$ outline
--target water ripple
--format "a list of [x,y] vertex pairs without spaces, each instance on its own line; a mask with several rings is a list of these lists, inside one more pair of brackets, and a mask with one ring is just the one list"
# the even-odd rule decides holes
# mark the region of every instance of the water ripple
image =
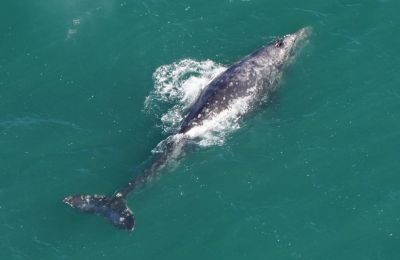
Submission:
[[25,117],[17,117],[10,119],[0,120],[0,128],[8,129],[22,127],[32,127],[42,125],[44,124],[57,125],[74,129],[75,130],[81,130],[83,129],[76,124],[72,122],[51,118],[44,118],[33,116],[27,116]]

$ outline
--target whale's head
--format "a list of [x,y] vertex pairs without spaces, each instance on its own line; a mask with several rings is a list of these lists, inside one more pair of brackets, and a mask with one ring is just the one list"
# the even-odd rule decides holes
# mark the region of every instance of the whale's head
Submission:
[[265,47],[262,51],[263,55],[266,59],[269,66],[271,63],[277,67],[281,67],[286,64],[290,63],[293,59],[296,53],[296,51],[306,43],[308,38],[311,34],[311,27],[305,27],[296,32],[292,34],[287,35],[282,38],[276,40],[270,44]]

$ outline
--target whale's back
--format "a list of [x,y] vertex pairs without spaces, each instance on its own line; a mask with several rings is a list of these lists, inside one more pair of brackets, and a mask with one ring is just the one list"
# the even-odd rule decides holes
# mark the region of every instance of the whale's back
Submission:
[[237,99],[251,96],[254,102],[260,99],[268,90],[272,90],[273,83],[279,76],[281,70],[272,63],[269,66],[265,64],[268,59],[268,51],[269,45],[251,54],[233,65],[218,76],[204,88],[202,92],[192,106],[189,108],[188,113],[181,126],[180,133],[185,132],[192,127],[199,124],[204,120],[214,116],[229,107]]

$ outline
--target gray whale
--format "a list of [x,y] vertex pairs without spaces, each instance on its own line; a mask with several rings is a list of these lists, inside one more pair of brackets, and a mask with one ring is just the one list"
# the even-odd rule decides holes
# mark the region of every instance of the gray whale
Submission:
[[[209,120],[216,120],[238,100],[246,100],[246,107],[255,107],[270,95],[277,88],[279,80],[285,67],[290,64],[299,45],[310,33],[310,28],[303,28],[295,33],[287,35],[263,47],[235,63],[209,83],[203,90],[200,95],[187,111],[187,115],[178,132],[161,143],[162,151],[153,158],[152,162],[141,174],[134,177],[123,187],[115,192],[112,196],[98,195],[76,195],[65,197],[63,202],[81,212],[98,214],[104,216],[115,226],[121,229],[133,230],[135,226],[135,217],[125,201],[129,193],[148,182],[160,174],[161,170],[180,158],[184,152],[184,148],[189,141],[197,135],[193,134]],[[252,109],[238,109],[237,114],[240,118]]]

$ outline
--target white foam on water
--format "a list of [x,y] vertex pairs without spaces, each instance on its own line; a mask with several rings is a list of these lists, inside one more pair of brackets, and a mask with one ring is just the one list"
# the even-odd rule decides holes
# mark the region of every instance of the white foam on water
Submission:
[[[190,59],[185,59],[177,62],[159,67],[153,74],[154,84],[154,89],[145,100],[145,110],[155,115],[157,108],[165,106],[170,107],[158,115],[162,122],[161,126],[165,132],[173,132],[178,130],[180,125],[185,117],[187,112],[187,108],[196,100],[204,87],[220,74],[228,68],[221,65],[210,60],[202,61],[197,61]],[[248,96],[239,98],[232,101],[226,109],[206,119],[200,124],[191,128],[184,136],[178,134],[175,138],[189,138],[202,146],[219,145],[223,145],[226,135],[240,127],[239,123],[240,115],[245,113],[250,108],[249,104],[252,97],[250,93]],[[162,147],[158,146],[155,150],[156,151]]]
[[162,111],[160,116],[163,130],[167,132],[171,132],[176,131],[183,119],[186,110],[196,99],[199,95],[202,89],[213,79],[221,73],[227,68],[210,60],[201,61],[197,61],[190,59],[186,59],[170,64],[161,66],[153,73],[154,85],[154,89],[145,100],[145,111],[155,114],[158,107],[170,107],[167,111]]

